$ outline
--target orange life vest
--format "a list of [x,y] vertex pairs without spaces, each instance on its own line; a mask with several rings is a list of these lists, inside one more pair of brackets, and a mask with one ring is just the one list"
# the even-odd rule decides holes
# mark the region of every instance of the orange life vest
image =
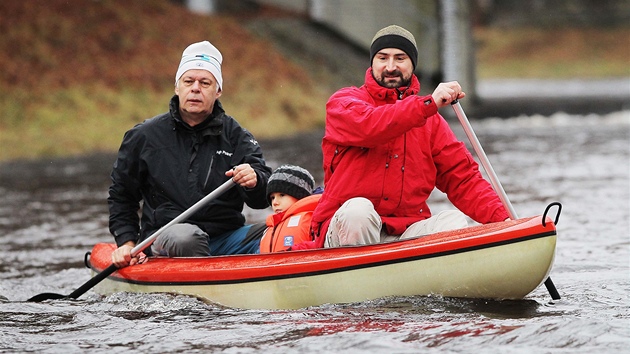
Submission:
[[322,194],[314,194],[299,200],[284,212],[270,215],[266,219],[267,228],[260,242],[260,253],[265,253],[285,251],[294,245],[306,241],[312,241],[313,239],[310,231],[312,214]]

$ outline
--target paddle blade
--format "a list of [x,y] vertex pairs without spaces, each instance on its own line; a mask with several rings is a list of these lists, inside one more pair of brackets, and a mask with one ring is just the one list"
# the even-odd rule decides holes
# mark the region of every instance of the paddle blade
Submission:
[[545,281],[544,283],[547,289],[553,300],[559,300],[561,299],[560,295],[550,277],[548,277]]
[[32,297],[27,300],[29,302],[41,302],[47,300],[55,300],[67,298],[67,297],[68,296],[54,293],[42,293]]
[[54,300],[67,298],[72,299],[76,299],[83,294],[93,287],[108,276],[115,272],[117,268],[113,263],[110,266],[92,278],[80,287],[68,295],[64,295],[52,293],[44,293],[36,295],[27,300],[29,302],[39,302],[47,300]]

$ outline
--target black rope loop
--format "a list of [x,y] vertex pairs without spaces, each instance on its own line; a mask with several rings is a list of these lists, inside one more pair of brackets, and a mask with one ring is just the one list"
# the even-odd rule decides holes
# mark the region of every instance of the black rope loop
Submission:
[[91,268],[90,264],[89,259],[91,255],[91,251],[87,251],[84,257],[84,262],[85,266],[89,269],[91,269]]
[[562,207],[561,203],[557,202],[551,202],[546,208],[542,216],[542,226],[545,227],[546,225],[546,218],[547,214],[552,207],[554,206],[558,206],[558,209],[554,223],[556,226],[558,223],[559,219],[562,208]]

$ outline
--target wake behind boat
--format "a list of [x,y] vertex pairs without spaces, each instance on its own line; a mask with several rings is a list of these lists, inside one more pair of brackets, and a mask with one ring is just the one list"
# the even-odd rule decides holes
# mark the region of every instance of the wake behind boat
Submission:
[[[438,295],[453,297],[500,299],[521,299],[542,284],[550,272],[555,254],[556,238],[555,223],[544,215],[470,227],[391,243],[255,255],[240,255],[194,258],[152,258],[146,263],[120,269],[107,277],[94,288],[97,293],[104,295],[120,292],[162,292],[191,295],[211,302],[230,307],[254,309],[294,309],[331,303],[352,303],[391,296]],[[101,243],[94,246],[88,264],[96,274],[111,266],[111,253],[115,248],[115,244]]]

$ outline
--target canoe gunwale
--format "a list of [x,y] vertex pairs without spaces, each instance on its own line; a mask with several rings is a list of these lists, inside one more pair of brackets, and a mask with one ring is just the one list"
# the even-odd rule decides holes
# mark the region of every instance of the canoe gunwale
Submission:
[[[464,248],[408,257],[354,265],[310,272],[304,272],[262,277],[241,278],[237,279],[225,280],[185,281],[161,281],[157,282],[138,280],[113,275],[108,278],[111,280],[139,285],[180,285],[184,286],[191,285],[212,285],[233,284],[295,278],[328,274],[367,268],[376,267],[419,260],[439,257],[468,252],[511,244],[544,237],[556,236],[556,232],[546,232],[528,236],[517,239],[503,240],[492,243]],[[92,267],[93,272],[99,273],[103,269],[99,270]]]
[[[150,285],[214,285],[244,283],[315,276],[390,265],[458,254],[497,247],[539,238],[556,236],[555,226],[548,217],[546,226],[542,226],[537,217],[533,217],[499,223],[482,225],[409,239],[380,244],[264,254],[189,258],[151,258],[148,263],[120,269],[107,279],[133,284]],[[109,254],[116,246],[112,244],[99,244],[94,246],[90,267],[96,274],[109,266]]]

